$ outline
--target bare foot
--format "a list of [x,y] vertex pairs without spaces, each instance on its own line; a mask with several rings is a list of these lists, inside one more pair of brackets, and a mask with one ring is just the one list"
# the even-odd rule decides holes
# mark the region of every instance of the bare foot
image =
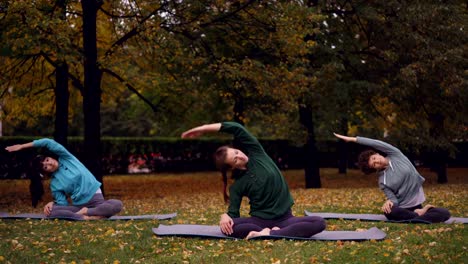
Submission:
[[429,204],[427,205],[426,205],[421,209],[417,209],[413,211],[418,214],[420,216],[424,215],[430,208],[434,208],[434,206]]
[[249,239],[260,236],[266,236],[270,235],[270,233],[271,229],[269,228],[264,228],[263,230],[259,231],[253,231],[249,232],[249,233],[246,237],[246,239]]
[[78,214],[86,216],[88,212],[88,208],[86,207],[81,208],[78,212],[75,213]]
[[426,208],[427,211],[429,209],[432,208],[436,207],[430,204],[428,204],[423,207]]
[[414,212],[418,214],[420,216],[424,214],[424,210],[422,209],[415,209]]
[[270,230],[280,230],[280,228],[278,227],[274,227]]

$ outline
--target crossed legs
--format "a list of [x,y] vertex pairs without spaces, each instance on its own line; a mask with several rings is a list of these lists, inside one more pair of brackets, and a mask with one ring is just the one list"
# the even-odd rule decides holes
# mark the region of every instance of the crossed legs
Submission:
[[91,200],[87,203],[82,205],[76,206],[64,206],[54,205],[49,216],[47,217],[66,217],[78,220],[89,220],[105,218],[109,217],[116,214],[120,212],[123,206],[122,201],[113,199],[108,200],[104,200],[104,199],[101,193],[96,193]]
[[437,208],[427,204],[424,208],[420,205],[412,208],[402,208],[397,206],[393,206],[390,213],[385,215],[387,219],[396,221],[407,220],[420,220],[431,223],[438,223],[443,222],[449,219],[451,215],[447,209],[443,208]]
[[265,235],[273,235],[297,237],[310,237],[313,235],[323,231],[326,226],[325,220],[323,218],[314,216],[296,217],[292,215],[291,211],[289,211],[279,218],[270,220],[257,217],[234,218],[233,234],[230,235],[237,238],[250,238]]

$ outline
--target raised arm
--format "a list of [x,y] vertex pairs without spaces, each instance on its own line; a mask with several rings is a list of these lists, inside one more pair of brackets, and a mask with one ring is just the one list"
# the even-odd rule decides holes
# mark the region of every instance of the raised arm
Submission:
[[196,138],[206,133],[219,132],[219,131],[221,127],[221,123],[214,123],[210,124],[207,124],[196,127],[186,131],[181,134],[181,138]]
[[336,137],[341,139],[347,142],[357,142],[357,138],[355,137],[351,137],[342,135],[335,133],[333,133]]
[[13,152],[18,151],[24,149],[33,147],[33,142],[29,142],[29,143],[22,144],[18,144],[6,147],[5,150],[7,150],[9,152]]
[[384,153],[392,155],[393,154],[400,154],[401,152],[399,149],[385,142],[378,140],[368,138],[364,137],[351,137],[345,136],[335,133],[334,134],[335,136],[347,142],[352,142],[371,147],[376,149]]

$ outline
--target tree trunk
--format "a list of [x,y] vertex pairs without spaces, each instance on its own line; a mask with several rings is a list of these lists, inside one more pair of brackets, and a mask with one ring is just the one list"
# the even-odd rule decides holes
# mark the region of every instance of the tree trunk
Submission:
[[437,182],[442,184],[448,182],[447,172],[447,168],[446,164],[445,157],[440,157],[442,158],[437,159],[437,163],[435,169],[436,174],[437,172]]
[[100,164],[101,156],[100,117],[100,109],[101,93],[100,86],[102,73],[97,64],[97,30],[96,26],[97,12],[99,5],[97,0],[81,0],[83,12],[83,36],[84,68],[83,110],[84,116],[84,145],[83,162],[96,178],[96,179],[102,183],[102,173]]
[[[447,172],[447,157],[448,155],[445,150],[444,150],[439,147],[437,147],[435,151],[432,152],[432,166],[433,170],[437,173],[437,183],[448,183]],[[435,142],[439,142],[442,136],[441,134],[444,130],[444,125],[445,117],[441,114],[432,114],[428,117],[431,124],[430,133],[431,137],[437,141]]]
[[[67,138],[68,134],[68,121],[69,93],[68,81],[69,77],[69,71],[68,64],[64,61],[57,61],[56,65],[56,72],[55,101],[56,107],[55,118],[54,139],[58,142],[66,148],[68,144]],[[62,21],[66,22],[66,4],[67,4],[65,0],[61,0],[56,2],[56,3],[59,8],[59,16]],[[57,52],[59,53],[62,51],[58,50]]]
[[68,78],[68,66],[65,62],[57,64],[59,65],[56,68],[56,80],[55,95],[56,99],[55,101],[56,105],[55,122],[54,139],[61,144],[66,147],[68,142],[67,143],[68,127],[68,111],[69,101]]
[[[343,140],[339,140],[338,143],[338,159],[339,157],[338,164],[338,169],[340,174],[346,174],[347,172],[348,158],[348,143]],[[347,127],[347,119],[343,119],[342,121],[341,119],[341,127],[340,131],[343,135],[347,135],[348,130]]]
[[308,106],[299,106],[299,110],[300,120],[301,124],[304,125],[307,131],[307,140],[304,148],[305,186],[307,188],[321,188],[321,184],[319,167],[318,162],[318,152],[316,146],[315,134],[314,130],[313,115],[312,109]]
[[341,140],[339,140],[337,144],[338,149],[338,159],[339,157],[338,164],[338,170],[339,174],[345,174],[347,173],[348,153],[348,145],[345,141]]
[[244,101],[242,96],[237,96],[235,99],[234,108],[233,106],[234,117],[234,121],[243,125],[244,125],[243,119],[242,118],[244,114]]

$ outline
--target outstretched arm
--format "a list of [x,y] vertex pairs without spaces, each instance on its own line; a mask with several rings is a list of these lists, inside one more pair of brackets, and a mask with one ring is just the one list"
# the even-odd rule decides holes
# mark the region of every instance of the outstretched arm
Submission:
[[357,138],[355,137],[350,137],[342,135],[335,133],[333,133],[336,137],[341,139],[347,142],[357,142]]
[[215,123],[211,124],[207,124],[196,127],[186,131],[181,134],[181,137],[184,138],[196,138],[206,133],[213,132],[219,132],[219,131],[221,127],[221,123]]
[[36,148],[44,147],[46,148],[53,153],[59,156],[60,157],[68,156],[72,157],[75,159],[77,159],[60,144],[53,140],[48,138],[42,138],[28,143],[22,144],[13,145],[5,148],[7,151],[11,152],[20,150],[33,147]]
[[13,152],[18,151],[24,149],[33,147],[33,143],[31,142],[23,144],[18,144],[6,147],[5,150],[7,150],[9,152]]

